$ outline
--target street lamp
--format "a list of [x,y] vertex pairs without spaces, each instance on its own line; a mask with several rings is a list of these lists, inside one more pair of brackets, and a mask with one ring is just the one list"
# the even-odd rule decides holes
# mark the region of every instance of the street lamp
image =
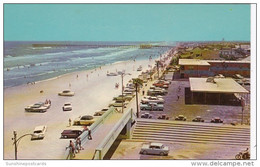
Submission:
[[15,141],[14,142],[13,144],[15,145],[15,160],[17,160],[17,148],[20,141],[23,137],[30,135],[32,136],[34,134],[27,134],[23,135],[17,139],[17,133],[18,132],[14,131],[13,132],[14,137],[11,139]]
[[125,75],[132,75],[129,73],[121,73],[122,85],[122,93],[121,91],[122,95],[122,112],[123,114],[124,104],[124,99],[125,99],[123,95],[124,88],[123,83],[123,79]]
[[159,65],[160,61],[159,62],[157,59],[156,64],[158,75],[158,80],[159,78],[159,67],[160,63]]

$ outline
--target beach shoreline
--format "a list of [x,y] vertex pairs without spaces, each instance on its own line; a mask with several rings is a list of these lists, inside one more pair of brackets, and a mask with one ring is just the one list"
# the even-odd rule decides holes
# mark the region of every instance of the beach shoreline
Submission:
[[[44,139],[44,140],[32,142],[29,137],[23,139],[19,146],[19,159],[61,159],[64,153],[64,149],[68,144],[68,140],[60,139],[60,133],[67,128],[69,118],[73,120],[79,116],[87,114],[92,115],[97,111],[107,106],[111,102],[113,97],[121,94],[121,76],[107,76],[107,71],[112,72],[120,71],[124,70],[133,75],[126,75],[124,78],[124,86],[130,79],[138,77],[141,72],[136,70],[141,64],[144,72],[145,71],[155,66],[155,60],[139,60],[135,61],[131,60],[109,64],[94,69],[74,72],[65,74],[51,79],[41,81],[31,85],[26,84],[4,89],[4,159],[13,159],[13,147],[11,138],[13,137],[13,131],[16,130],[19,136],[26,133],[31,133],[35,126],[47,124],[48,130]],[[53,102],[51,108],[45,113],[29,113],[24,111],[25,106],[41,101],[45,101],[45,99],[49,99]],[[61,90],[69,89],[75,92],[75,97],[61,97],[57,95]],[[62,105],[66,102],[71,102],[73,107],[71,112],[62,112]],[[115,83],[119,83],[119,89],[115,89]],[[47,151],[51,153],[47,154],[42,153]],[[38,150],[34,152],[30,150]],[[167,55],[168,51],[164,54]],[[46,145],[50,145],[47,148]],[[51,147],[51,152],[49,147]]]

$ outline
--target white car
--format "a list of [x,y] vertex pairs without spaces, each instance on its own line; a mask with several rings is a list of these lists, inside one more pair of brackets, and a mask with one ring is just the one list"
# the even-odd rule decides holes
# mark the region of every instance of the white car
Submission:
[[68,103],[64,103],[63,108],[62,106],[63,111],[71,111],[72,110],[72,106],[71,103],[67,102]]
[[111,72],[112,73],[107,73],[107,76],[117,76],[119,74],[115,73]]
[[29,106],[25,107],[25,111],[30,112],[41,112],[42,113],[48,111],[46,110],[50,108],[50,104],[46,104],[42,102],[39,102],[31,105],[27,105]]
[[31,140],[39,139],[43,139],[45,137],[45,133],[47,129],[47,126],[46,125],[43,125],[39,126],[35,127],[35,128],[32,135]]
[[65,90],[63,91],[58,93],[59,96],[74,96],[75,94],[75,93],[69,90]]
[[167,156],[169,152],[169,148],[163,144],[161,143],[151,143],[147,144],[143,144],[143,145],[140,152],[142,154],[152,154],[156,155]]
[[153,103],[164,104],[164,99],[158,97],[152,96],[146,96],[140,101],[145,104],[147,103],[151,103],[152,102]]

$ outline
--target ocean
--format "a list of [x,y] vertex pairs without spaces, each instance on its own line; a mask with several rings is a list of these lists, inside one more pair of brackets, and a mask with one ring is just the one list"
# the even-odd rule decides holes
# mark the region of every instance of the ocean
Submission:
[[[4,56],[3,63],[4,69],[4,88],[16,86],[48,79],[68,73],[92,69],[108,64],[116,63],[120,61],[149,59],[151,56],[154,60],[177,44],[174,42],[150,42],[148,43],[157,46],[157,47],[142,49],[139,46],[143,44],[147,44],[148,42],[76,42],[39,42],[35,41],[31,42],[29,41],[23,42],[19,41],[4,41]],[[168,47],[159,47],[161,46],[170,46]]]

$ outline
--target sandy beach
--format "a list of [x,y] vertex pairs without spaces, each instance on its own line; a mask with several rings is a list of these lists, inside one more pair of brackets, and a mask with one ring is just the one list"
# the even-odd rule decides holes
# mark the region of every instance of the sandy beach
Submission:
[[[42,125],[47,125],[47,131],[44,139],[42,140],[31,141],[29,136],[23,138],[20,142],[18,148],[18,159],[62,159],[65,151],[65,147],[69,144],[69,139],[60,139],[60,134],[68,125],[69,118],[74,119],[82,115],[93,115],[94,112],[108,106],[114,96],[121,94],[121,76],[106,76],[107,71],[112,72],[120,71],[124,70],[133,75],[126,75],[124,78],[124,85],[131,79],[142,73],[135,70],[141,65],[142,65],[144,71],[148,69],[148,65],[154,66],[154,60],[141,60],[136,62],[132,61],[120,62],[114,64],[103,66],[97,69],[86,71],[75,72],[37,83],[33,85],[23,85],[5,89],[4,94],[4,159],[14,159],[14,147],[12,144],[13,131],[17,130],[18,137],[24,134],[32,133],[35,126]],[[50,99],[52,103],[51,108],[45,113],[29,113],[24,111],[24,107],[28,105],[33,104],[40,101],[44,102],[46,99]],[[75,96],[71,97],[64,97],[58,96],[58,92],[65,90],[68,89],[75,92]],[[74,110],[66,112],[62,111],[62,107],[65,102],[71,102]],[[119,89],[115,89],[115,83],[119,83]],[[39,93],[42,89],[43,93]]]

